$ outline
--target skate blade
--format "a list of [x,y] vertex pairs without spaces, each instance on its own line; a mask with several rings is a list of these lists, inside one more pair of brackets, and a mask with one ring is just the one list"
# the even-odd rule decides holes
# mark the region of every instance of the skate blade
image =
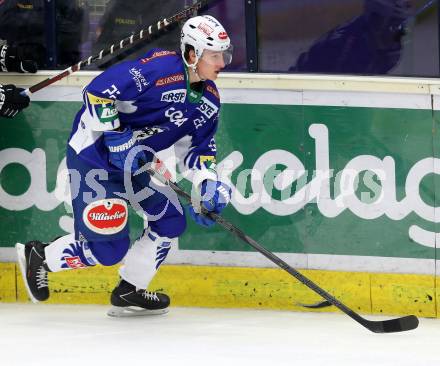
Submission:
[[26,277],[26,264],[25,249],[25,245],[17,242],[15,246],[17,254],[17,258],[24,284],[27,291],[29,297],[33,303],[37,303],[39,302],[32,294],[28,285]]
[[145,309],[138,307],[119,307],[113,306],[107,313],[108,316],[113,317],[128,317],[143,316],[160,315],[165,314],[169,312],[168,308],[163,309],[151,310]]

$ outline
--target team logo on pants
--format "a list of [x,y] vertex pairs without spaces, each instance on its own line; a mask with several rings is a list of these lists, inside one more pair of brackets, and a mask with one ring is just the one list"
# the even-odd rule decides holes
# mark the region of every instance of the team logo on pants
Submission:
[[88,228],[96,233],[108,235],[120,232],[126,226],[128,215],[128,210],[126,202],[121,199],[112,198],[110,199],[99,200],[91,203],[86,207],[83,213],[83,221]]

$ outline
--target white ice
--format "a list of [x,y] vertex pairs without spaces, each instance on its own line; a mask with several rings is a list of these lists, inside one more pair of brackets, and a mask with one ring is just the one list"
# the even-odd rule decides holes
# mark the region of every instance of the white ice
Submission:
[[185,308],[172,308],[168,314],[141,318],[111,318],[106,315],[108,307],[83,305],[9,304],[0,304],[0,366],[64,365],[118,366],[209,365],[255,365],[276,366],[280,365],[359,366],[409,366],[440,365],[440,319],[420,319],[419,328],[409,332],[390,334],[373,334],[343,314],[317,314],[280,311]]

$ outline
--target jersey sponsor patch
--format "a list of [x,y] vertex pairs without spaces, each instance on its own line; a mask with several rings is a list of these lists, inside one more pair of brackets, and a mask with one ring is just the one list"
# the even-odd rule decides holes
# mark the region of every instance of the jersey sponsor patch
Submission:
[[153,127],[146,127],[139,130],[134,131],[134,136],[135,134],[136,141],[141,141],[147,139],[152,136],[163,132],[170,129],[167,127],[151,126]]
[[118,113],[113,103],[110,105],[97,106],[96,109],[97,115],[101,123],[111,123],[118,118]]
[[210,156],[201,155],[199,158],[200,166],[209,169],[215,169],[216,165],[216,157],[214,156]]
[[85,268],[88,266],[83,263],[82,262],[79,256],[75,256],[71,257],[64,257],[65,262],[68,268],[75,269]]
[[172,51],[162,50],[164,51],[160,51],[154,52],[152,56],[145,58],[141,58],[140,60],[143,64],[147,63],[152,60],[156,58],[162,57],[170,55],[174,55],[178,54],[174,51]]
[[176,83],[183,81],[184,81],[184,75],[182,74],[174,74],[157,80],[155,85],[158,86],[163,86]]
[[219,93],[218,92],[215,88],[210,85],[207,85],[206,90],[212,94],[218,99],[220,99]]
[[187,93],[186,89],[176,89],[178,90],[173,90],[162,93],[161,100],[161,101],[179,103],[184,103],[186,98],[186,93]]
[[129,72],[132,76],[132,78],[135,83],[136,87],[139,92],[143,92],[141,91],[150,84],[148,82],[145,78],[141,71],[141,69],[131,68],[129,71]]
[[216,114],[218,112],[219,108],[205,97],[202,97],[201,102],[198,108],[196,109],[198,110],[208,118],[210,118]]
[[85,209],[83,213],[83,220],[86,226],[92,231],[100,234],[109,235],[117,233],[123,230],[127,222],[128,216],[128,212],[127,203],[121,199],[112,198],[110,199],[99,200],[89,204]]
[[178,110],[177,111],[174,107],[170,107],[165,113],[165,116],[169,118],[172,123],[178,127],[181,127],[188,119],[189,118],[184,118],[184,115],[182,111]]
[[97,96],[94,95],[88,92],[87,91],[87,96],[88,100],[91,105],[103,105],[110,104],[114,103],[114,100]]
[[200,116],[199,118],[195,118],[193,121],[193,123],[196,129],[197,129],[203,126],[207,121],[204,116]]
[[106,124],[111,122],[112,126],[117,119],[118,121],[118,112],[115,105],[115,101],[111,99],[96,96],[88,92],[87,93],[87,99],[90,104],[92,109],[94,109],[96,116],[100,123]]

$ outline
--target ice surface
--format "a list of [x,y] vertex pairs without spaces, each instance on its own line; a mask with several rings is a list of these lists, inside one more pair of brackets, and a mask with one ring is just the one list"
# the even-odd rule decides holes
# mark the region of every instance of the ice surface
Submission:
[[359,366],[409,366],[440,365],[440,319],[422,319],[418,329],[408,332],[392,334],[373,334],[345,315],[328,313],[298,313],[281,311],[184,308],[171,308],[170,314],[138,318],[111,318],[106,315],[107,306],[26,304],[0,304],[0,366],[100,365],[107,366],[219,365],[255,365],[276,366],[280,365]]

